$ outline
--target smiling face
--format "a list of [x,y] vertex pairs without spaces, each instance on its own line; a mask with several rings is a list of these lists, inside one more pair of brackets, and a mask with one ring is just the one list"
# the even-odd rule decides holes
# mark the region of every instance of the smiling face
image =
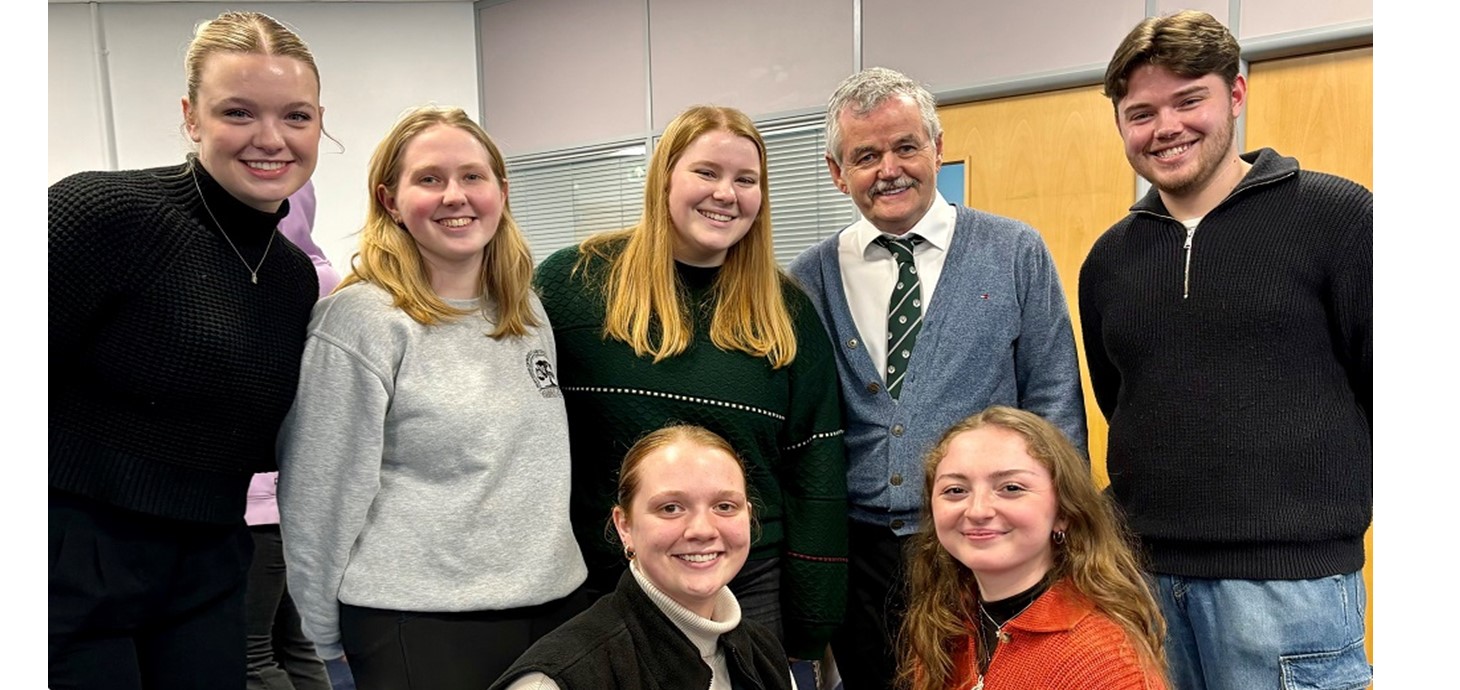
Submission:
[[306,63],[291,57],[245,53],[218,53],[205,58],[195,99],[182,99],[186,131],[197,146],[199,162],[230,194],[252,207],[269,212],[277,210],[282,201],[302,187],[311,178],[316,165],[323,112],[318,102],[319,85],[314,73]]
[[644,456],[637,470],[637,487],[627,510],[616,506],[613,513],[614,524],[625,548],[634,550],[637,568],[662,592],[686,608],[708,619],[713,615],[714,597],[739,571],[748,557],[750,538],[750,509],[747,501],[744,476],[736,460],[724,452],[681,438]]
[[838,117],[841,134],[840,163],[829,157],[828,164],[834,182],[841,191],[851,197],[863,216],[882,232],[900,235],[911,229],[930,209],[936,197],[936,177],[941,164],[942,136],[930,141],[929,131],[915,100],[907,96],[899,95],[887,99],[864,115],[858,117],[851,108],[844,109]]
[[1245,172],[1234,145],[1235,122],[1245,106],[1246,80],[1239,74],[1230,89],[1219,74],[1209,74],[1196,78],[1182,77],[1164,67],[1147,64],[1134,69],[1129,76],[1127,94],[1117,105],[1117,119],[1127,158],[1134,170],[1157,188],[1169,207],[1198,204],[1198,214],[1202,214],[1234,188]]
[[1058,500],[1050,471],[1028,454],[1025,439],[1015,432],[989,424],[954,436],[935,470],[931,501],[934,525],[940,543],[958,561],[973,572],[985,600],[998,600],[1020,593],[1039,582],[1054,564],[1051,532],[1065,529],[1065,521],[1058,517]]
[[753,140],[722,130],[714,130],[701,135],[686,147],[671,171],[668,198],[670,215],[675,231],[674,256],[676,260],[695,266],[708,267],[722,265],[729,250],[748,233],[760,210],[762,197],[760,155]]
[[485,147],[467,131],[451,125],[439,124],[423,130],[407,143],[401,156],[399,176],[393,190],[381,184],[377,190],[381,203],[397,222],[403,224],[415,241],[435,287],[444,274],[461,275],[480,271],[485,249],[497,232],[506,198],[506,188],[493,172],[491,159]]

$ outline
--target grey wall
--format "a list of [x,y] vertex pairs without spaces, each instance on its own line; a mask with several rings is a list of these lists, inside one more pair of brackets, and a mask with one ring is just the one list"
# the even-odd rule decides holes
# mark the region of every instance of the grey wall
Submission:
[[177,162],[189,148],[179,129],[183,53],[194,24],[225,9],[259,9],[294,26],[313,48],[321,70],[326,129],[345,145],[344,153],[325,140],[315,180],[320,202],[315,237],[338,266],[348,261],[365,208],[364,173],[371,150],[403,109],[425,102],[459,105],[482,120],[508,156],[652,136],[688,104],[711,102],[739,107],[758,119],[818,112],[838,81],[862,66],[889,65],[922,80],[946,102],[1095,82],[1119,39],[1142,17],[1186,7],[1205,9],[1232,26],[1246,47],[1304,45],[1331,35],[1373,34],[1371,0],[683,0],[496,0],[441,2],[302,1],[269,3],[147,2],[48,5],[48,183],[79,170],[141,167]]
[[946,102],[1098,82],[1106,62],[1123,36],[1143,17],[1187,7],[1206,10],[1230,25],[1244,45],[1315,40],[1345,28],[1373,35],[1371,0],[769,0],[496,0],[476,3],[483,46],[482,85],[485,122],[510,156],[654,135],[685,106],[706,101],[738,107],[758,119],[817,112],[839,80],[863,66],[892,66],[924,82]]

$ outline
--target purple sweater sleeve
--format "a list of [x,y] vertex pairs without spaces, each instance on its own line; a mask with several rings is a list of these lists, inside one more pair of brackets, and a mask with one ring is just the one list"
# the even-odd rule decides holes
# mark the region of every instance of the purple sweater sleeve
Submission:
[[340,282],[341,278],[321,249],[312,239],[311,235],[315,217],[316,199],[313,185],[311,180],[289,198],[290,211],[279,225],[280,232],[287,239],[309,255],[316,267],[321,297],[329,294]]
[[[340,282],[341,278],[321,249],[312,239],[311,234],[315,218],[316,200],[313,184],[309,181],[293,195],[289,197],[290,209],[285,218],[280,221],[278,229],[285,238],[309,255],[317,271],[320,297],[328,295]],[[276,498],[277,472],[254,474],[248,491],[245,518],[248,525],[277,524],[279,520]]]

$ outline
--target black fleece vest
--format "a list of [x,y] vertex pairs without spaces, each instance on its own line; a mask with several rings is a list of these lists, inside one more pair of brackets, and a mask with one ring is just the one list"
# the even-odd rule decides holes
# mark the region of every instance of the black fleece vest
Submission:
[[[564,690],[650,689],[679,690],[710,687],[712,671],[702,660],[697,648],[645,594],[630,571],[623,572],[615,592],[603,597],[587,610],[537,642],[500,677],[491,690],[502,690],[518,677],[536,671],[553,679]],[[742,619],[740,625],[720,637],[719,644],[724,648],[733,687],[751,690],[790,690],[789,662],[781,646],[771,633],[753,621]]]

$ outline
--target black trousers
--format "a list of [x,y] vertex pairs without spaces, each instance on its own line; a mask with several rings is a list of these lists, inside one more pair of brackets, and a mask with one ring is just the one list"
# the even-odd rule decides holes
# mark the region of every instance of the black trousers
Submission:
[[166,689],[244,689],[245,661],[244,587],[253,544],[245,525],[217,526],[165,519],[117,509],[83,497],[52,491],[49,498],[49,688]]
[[844,622],[832,642],[832,649],[845,690],[886,690],[894,686],[897,664],[895,642],[906,608],[906,587],[904,549],[910,537],[897,537],[889,528],[849,521],[848,601]]
[[481,690],[490,686],[529,646],[592,604],[581,588],[563,599],[535,606],[507,610],[439,613],[395,611],[340,604],[341,641],[358,690]]
[[311,641],[302,633],[299,615],[287,588],[285,564],[279,524],[250,526],[254,547],[254,558],[248,574],[245,602],[247,635],[247,690],[330,690],[331,685],[323,662],[317,655]]

